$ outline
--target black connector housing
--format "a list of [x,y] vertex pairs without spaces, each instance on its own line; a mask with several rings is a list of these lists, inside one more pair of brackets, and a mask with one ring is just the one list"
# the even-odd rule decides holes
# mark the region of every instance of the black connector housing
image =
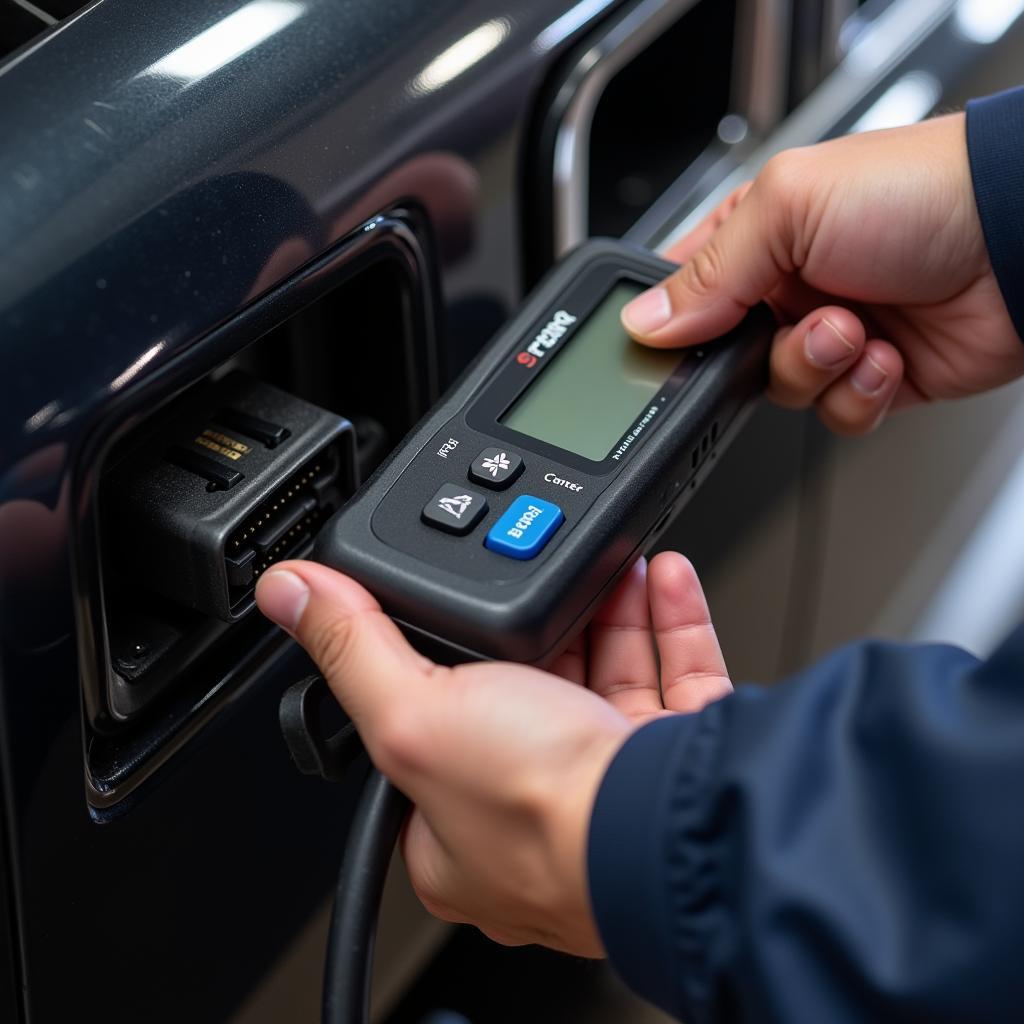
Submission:
[[119,464],[108,484],[107,508],[111,510],[110,539],[117,551],[120,571],[127,577],[177,603],[230,624],[253,608],[256,579],[273,562],[309,554],[317,531],[356,487],[355,435],[350,422],[245,374],[233,373],[217,382],[207,383],[190,395]]

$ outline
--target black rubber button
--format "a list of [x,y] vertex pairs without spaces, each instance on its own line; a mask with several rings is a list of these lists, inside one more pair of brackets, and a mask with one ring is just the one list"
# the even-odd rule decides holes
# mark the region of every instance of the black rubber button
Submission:
[[479,454],[470,466],[469,475],[472,480],[490,488],[499,490],[507,487],[522,473],[524,466],[523,458],[509,449],[497,447],[488,447]]
[[465,535],[472,531],[484,516],[488,510],[487,502],[483,495],[459,484],[445,483],[422,509],[422,518],[428,525],[456,535]]

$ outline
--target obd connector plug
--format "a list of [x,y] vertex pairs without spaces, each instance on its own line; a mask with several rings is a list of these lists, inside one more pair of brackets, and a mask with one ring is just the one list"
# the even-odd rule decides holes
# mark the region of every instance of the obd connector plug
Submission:
[[356,483],[355,434],[349,421],[246,375],[237,372],[190,395],[116,469],[110,484],[108,508],[115,509],[111,532],[123,574],[175,602],[227,622],[237,621],[253,607],[256,579],[275,561],[308,555],[319,528],[352,492]]

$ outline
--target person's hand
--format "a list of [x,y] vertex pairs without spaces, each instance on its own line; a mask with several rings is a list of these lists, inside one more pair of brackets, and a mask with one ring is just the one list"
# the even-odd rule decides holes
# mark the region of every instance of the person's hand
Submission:
[[444,920],[473,923],[494,939],[508,944],[538,943],[585,956],[603,955],[588,897],[585,846],[592,806],[605,769],[634,726],[656,715],[694,711],[732,690],[701,588],[691,565],[682,556],[668,553],[634,567],[598,612],[586,631],[548,672],[508,663],[479,663],[447,668],[435,665],[415,651],[369,593],[347,577],[312,562],[286,562],[270,570],[258,583],[256,598],[263,613],[288,630],[307,649],[358,730],[375,765],[416,804],[402,843],[411,882],[426,908]]
[[874,429],[890,408],[985,391],[1024,374],[1024,345],[1016,334],[990,266],[972,189],[962,113],[908,127],[846,137],[775,156],[753,182],[740,188],[667,255],[684,265],[660,286],[646,292],[624,308],[623,324],[636,339],[659,348],[703,343],[729,330],[757,301],[768,300],[781,324],[772,347],[769,395],[789,408],[815,405],[822,420],[838,433],[857,434]]

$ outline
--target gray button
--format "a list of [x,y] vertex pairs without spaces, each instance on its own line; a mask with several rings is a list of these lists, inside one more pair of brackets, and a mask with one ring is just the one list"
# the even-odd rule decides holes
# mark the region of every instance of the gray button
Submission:
[[509,449],[498,447],[488,447],[481,452],[472,463],[469,473],[471,479],[492,489],[505,489],[520,475],[524,467],[523,459],[517,454]]
[[488,508],[486,500],[483,495],[462,485],[445,483],[422,509],[422,518],[428,525],[456,535],[465,535],[472,531],[486,513]]

